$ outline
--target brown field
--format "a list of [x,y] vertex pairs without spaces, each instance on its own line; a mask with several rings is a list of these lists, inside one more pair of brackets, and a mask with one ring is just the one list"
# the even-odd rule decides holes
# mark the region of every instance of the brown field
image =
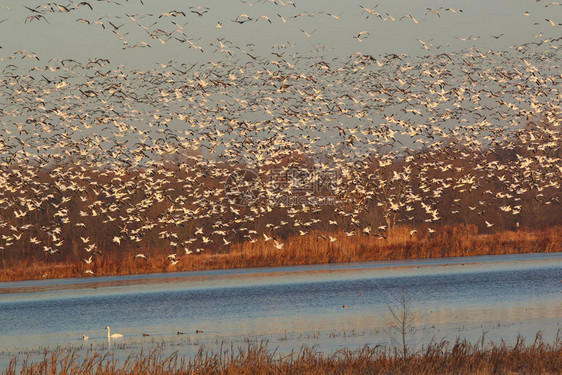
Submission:
[[[479,234],[476,225],[434,227],[436,233],[429,233],[426,227],[417,227],[417,232],[410,236],[411,227],[397,227],[385,238],[360,234],[348,237],[343,230],[329,233],[314,231],[304,236],[291,236],[283,240],[285,244],[282,250],[276,249],[272,241],[266,241],[262,238],[253,243],[247,242],[236,243],[231,246],[228,252],[213,254],[207,251],[196,254],[184,255],[178,253],[179,264],[172,265],[167,257],[169,250],[153,251],[148,259],[135,258],[132,252],[123,257],[100,257],[89,265],[79,260],[75,262],[47,262],[23,260],[0,270],[0,281],[8,281],[45,278],[92,277],[83,272],[90,268],[96,276],[219,269],[253,267],[266,267],[331,263],[433,258],[467,256],[554,252],[562,252],[562,226],[555,226],[540,230],[522,229],[515,231],[505,231],[488,234]],[[332,236],[337,241],[331,242],[325,238]]]
[[378,346],[372,347],[366,346],[357,350],[344,349],[331,354],[326,354],[313,348],[304,347],[289,354],[281,354],[269,348],[267,342],[250,342],[244,347],[231,347],[215,352],[202,349],[192,358],[184,358],[175,353],[169,356],[162,355],[162,347],[157,347],[150,352],[133,355],[123,361],[116,360],[112,354],[89,351],[83,355],[76,351],[57,350],[44,353],[43,359],[36,362],[23,358],[14,357],[4,375],[23,374],[29,375],[40,374],[98,374],[103,375],[124,374],[233,374],[375,374],[560,374],[562,370],[562,339],[559,333],[553,344],[542,343],[540,332],[532,344],[528,344],[519,338],[514,346],[500,345],[484,345],[482,341],[476,344],[458,340],[454,344],[446,341],[432,343],[413,355],[403,358],[398,350]]

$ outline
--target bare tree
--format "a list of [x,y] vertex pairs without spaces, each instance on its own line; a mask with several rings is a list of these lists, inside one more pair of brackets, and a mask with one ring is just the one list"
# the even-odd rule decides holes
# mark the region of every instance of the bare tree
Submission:
[[391,333],[390,337],[392,344],[396,347],[401,347],[404,361],[406,360],[409,354],[408,339],[408,334],[413,334],[418,317],[418,313],[413,308],[412,296],[406,292],[402,292],[398,297],[393,304],[388,304],[387,306],[389,311],[387,316],[388,324],[392,333],[396,333],[397,335]]

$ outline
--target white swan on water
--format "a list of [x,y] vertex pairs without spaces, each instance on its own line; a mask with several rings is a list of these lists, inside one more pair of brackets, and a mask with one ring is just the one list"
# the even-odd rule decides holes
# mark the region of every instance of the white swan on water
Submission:
[[105,329],[108,331],[108,341],[110,341],[112,337],[113,338],[121,338],[124,336],[121,334],[117,333],[111,334],[110,331],[110,327],[108,326],[107,325]]

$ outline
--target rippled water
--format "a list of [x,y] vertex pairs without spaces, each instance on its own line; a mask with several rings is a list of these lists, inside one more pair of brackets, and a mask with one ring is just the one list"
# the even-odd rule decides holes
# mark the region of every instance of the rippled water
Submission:
[[[387,310],[405,292],[412,300],[413,311],[418,315],[416,333],[410,338],[413,345],[435,339],[460,337],[475,341],[486,331],[488,340],[512,342],[518,334],[532,338],[538,330],[543,331],[545,340],[552,340],[561,325],[562,253],[544,254],[473,257],[415,261],[382,262],[232,270],[130,276],[0,283],[0,363],[5,363],[12,353],[58,346],[107,345],[106,325],[125,336],[120,342],[131,348],[144,348],[155,342],[167,342],[182,353],[189,354],[198,349],[200,344],[211,348],[219,342],[239,342],[249,336],[270,340],[270,345],[284,350],[297,349],[303,344],[314,345],[327,350],[371,344],[389,344],[391,336],[388,326]],[[91,338],[87,343],[81,340],[83,333]]]

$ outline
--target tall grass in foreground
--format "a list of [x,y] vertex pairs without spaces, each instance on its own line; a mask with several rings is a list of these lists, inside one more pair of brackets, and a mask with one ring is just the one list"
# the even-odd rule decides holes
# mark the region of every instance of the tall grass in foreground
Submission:
[[559,334],[553,344],[544,344],[539,333],[532,344],[527,344],[520,337],[514,346],[500,345],[484,345],[484,340],[476,344],[471,344],[466,341],[457,340],[454,344],[447,341],[434,342],[413,355],[403,358],[401,351],[378,346],[372,347],[366,346],[356,350],[343,349],[331,354],[326,354],[313,348],[305,347],[288,354],[281,354],[269,348],[267,342],[248,342],[245,347],[221,349],[215,352],[202,349],[192,358],[182,358],[176,353],[164,356],[161,345],[149,352],[132,355],[123,361],[116,360],[111,353],[104,354],[89,352],[82,357],[75,351],[63,351],[45,352],[43,359],[35,363],[28,360],[13,359],[4,375],[25,374],[31,375],[40,374],[97,374],[101,375],[120,374],[233,374],[419,374],[560,374],[562,370],[562,341]]
[[[153,251],[151,256],[146,259],[135,258],[133,252],[124,258],[110,257],[99,258],[89,265],[81,261],[77,263],[62,262],[58,263],[41,263],[24,260],[14,266],[0,270],[0,281],[89,276],[83,272],[89,268],[98,276],[219,269],[253,267],[267,267],[348,262],[415,259],[485,255],[497,255],[562,251],[562,225],[538,230],[507,231],[481,235],[474,226],[436,226],[436,233],[430,233],[425,227],[417,227],[417,232],[411,235],[412,227],[397,227],[385,238],[357,233],[349,238],[343,230],[326,232],[312,231],[304,236],[293,236],[278,240],[284,243],[284,247],[280,250],[275,247],[272,240],[266,241],[262,238],[253,243],[249,241],[232,245],[228,252],[214,253],[210,250],[197,254],[183,255],[178,251],[179,264],[172,265],[168,258],[169,250]],[[327,239],[330,235],[337,240],[332,242]]]

